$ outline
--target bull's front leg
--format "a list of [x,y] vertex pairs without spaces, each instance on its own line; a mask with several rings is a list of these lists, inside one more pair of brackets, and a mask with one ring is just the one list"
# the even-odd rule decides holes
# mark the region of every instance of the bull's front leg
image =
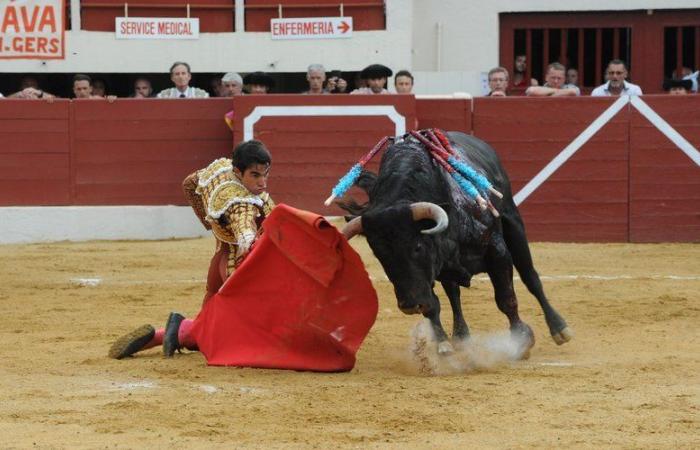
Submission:
[[432,291],[432,301],[429,309],[424,309],[423,316],[429,319],[431,326],[438,344],[438,353],[442,355],[453,353],[454,349],[448,340],[448,337],[440,321],[440,303],[438,298]]
[[469,329],[462,312],[460,294],[460,287],[458,283],[450,281],[442,281],[441,284],[447,295],[450,303],[453,314],[453,341],[463,341],[469,338]]

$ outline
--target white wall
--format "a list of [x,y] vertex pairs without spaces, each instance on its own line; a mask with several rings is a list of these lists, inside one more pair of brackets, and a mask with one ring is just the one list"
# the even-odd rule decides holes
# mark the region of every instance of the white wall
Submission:
[[464,90],[479,96],[481,89],[480,75],[498,63],[499,41],[498,14],[502,12],[600,11],[652,9],[700,8],[700,0],[621,0],[612,3],[604,0],[570,0],[565,2],[550,0],[493,0],[486,2],[471,0],[386,0],[387,30],[355,32],[352,39],[295,41],[272,41],[268,33],[202,33],[198,41],[116,41],[113,33],[74,31],[66,33],[66,59],[61,61],[9,60],[1,62],[3,72],[71,73],[80,72],[132,73],[145,72],[165,73],[174,60],[184,60],[190,63],[194,72],[219,72],[234,71],[303,72],[310,63],[322,63],[329,69],[358,70],[374,62],[382,63],[396,70],[407,69],[418,73],[415,92],[419,94],[450,93]]
[[411,9],[402,6],[410,0],[387,0],[387,31],[355,31],[351,39],[311,40],[272,40],[268,32],[201,33],[199,40],[189,41],[177,40],[116,40],[112,32],[70,31],[66,33],[66,60],[9,60],[1,62],[3,72],[73,73],[80,72],[130,73],[135,72],[167,72],[173,61],[186,60],[192,67],[193,72],[223,72],[230,71],[249,72],[259,70],[271,72],[305,72],[310,63],[323,63],[328,69],[351,70],[360,70],[369,64],[377,62],[392,67],[411,68]]
[[468,0],[413,0],[413,24],[412,41],[413,57],[411,67],[417,73],[415,93],[420,94],[434,94],[436,89],[445,93],[464,91],[481,96],[481,75],[499,63],[499,13],[509,12],[598,11],[693,8],[700,8],[700,0],[632,0],[612,2],[604,0],[569,0],[564,2],[551,0],[491,0],[487,2]]

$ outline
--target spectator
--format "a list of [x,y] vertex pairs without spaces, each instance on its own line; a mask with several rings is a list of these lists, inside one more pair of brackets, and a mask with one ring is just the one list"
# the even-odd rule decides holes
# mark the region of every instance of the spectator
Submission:
[[569,68],[566,73],[566,84],[578,87],[579,85],[579,73],[577,69],[575,68]]
[[20,90],[7,96],[7,98],[26,99],[45,99],[52,102],[55,96],[40,89],[38,81],[34,77],[26,76],[20,80]]
[[625,62],[618,59],[614,59],[609,62],[606,71],[606,78],[607,82],[602,85],[597,87],[592,91],[591,96],[599,96],[642,95],[642,91],[640,87],[626,81],[628,73]]
[[[104,97],[93,95],[93,91],[92,80],[88,75],[84,74],[76,74],[73,78],[73,92],[76,99],[104,99]],[[107,96],[106,98],[111,104],[116,98],[116,96]]]
[[342,77],[342,72],[335,70],[330,72],[327,82],[327,91],[332,94],[343,94],[347,93],[347,89],[348,85],[347,81]]
[[92,95],[98,97],[105,98],[107,94],[107,90],[105,81],[101,79],[94,79],[92,83]]
[[210,97],[224,97],[223,92],[223,87],[222,83],[221,78],[217,77],[213,77],[215,78],[210,79],[209,86],[210,84],[209,94],[210,92]]
[[320,64],[312,64],[308,66],[306,79],[310,88],[306,91],[302,92],[302,94],[314,94],[319,95],[324,94],[328,94],[329,92],[323,88],[324,83],[326,79],[326,70],[324,66]]
[[31,76],[23,76],[20,82],[20,90],[23,90],[30,87],[36,89],[40,89],[39,86],[37,79]]
[[412,74],[407,70],[402,70],[397,72],[394,78],[394,82],[395,88],[397,94],[412,94],[412,91],[414,83],[414,78]]
[[580,94],[578,87],[567,84],[564,84],[566,76],[566,68],[561,63],[555,62],[548,65],[545,79],[546,81],[543,86],[532,86],[527,89],[525,93],[529,96],[541,97],[552,96],[579,96]]
[[135,80],[134,85],[134,91],[130,97],[137,98],[150,98],[154,96],[153,92],[152,85],[149,79],[142,77],[140,77]]
[[232,72],[227,72],[221,79],[221,83],[222,87],[221,94],[222,97],[231,97],[235,95],[242,95],[243,83],[242,77],[238,73]]
[[486,96],[499,97],[503,97],[507,96],[507,90],[509,79],[509,75],[507,69],[503,67],[495,67],[488,72],[488,83],[490,91]]
[[663,88],[668,94],[673,95],[686,95],[691,91],[692,87],[692,81],[688,79],[679,80],[675,79],[666,79],[663,84]]
[[175,62],[170,69],[171,80],[175,86],[161,91],[157,96],[159,98],[209,98],[209,92],[199,88],[189,86],[192,77],[190,65],[185,62]]
[[51,103],[56,96],[37,88],[31,87],[27,87],[19,91],[14,93],[7,96],[7,98],[26,99],[45,99],[50,101]]
[[274,86],[274,81],[271,76],[261,71],[257,71],[246,75],[243,79],[244,84],[248,86],[248,92],[251,94],[267,94],[271,91]]
[[369,94],[373,95],[384,94],[390,94],[385,88],[387,80],[392,74],[392,70],[382,64],[373,64],[363,69],[360,74],[360,78],[366,81],[367,87],[359,88],[352,91],[351,94]]
[[539,84],[537,80],[532,78],[529,80],[526,79],[527,66],[527,62],[526,55],[517,55],[514,60],[513,81],[513,87],[520,88],[526,88],[530,86],[536,86]]

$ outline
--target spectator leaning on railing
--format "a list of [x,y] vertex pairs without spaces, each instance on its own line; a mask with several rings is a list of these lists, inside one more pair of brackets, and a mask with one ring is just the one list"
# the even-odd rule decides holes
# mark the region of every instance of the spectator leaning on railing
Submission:
[[565,84],[566,75],[566,70],[565,66],[557,62],[549,64],[545,77],[546,81],[543,86],[532,86],[527,89],[525,93],[529,96],[541,97],[552,96],[576,96],[580,95],[580,91],[578,87],[569,84]]
[[[92,79],[88,75],[84,74],[76,74],[73,78],[73,93],[76,99],[106,99],[101,96],[93,95]],[[111,103],[116,99],[116,96],[110,96],[112,95],[106,97],[107,100]]]
[[412,74],[407,70],[400,70],[395,74],[394,79],[394,86],[397,94],[411,94],[413,88],[414,82],[414,78]]

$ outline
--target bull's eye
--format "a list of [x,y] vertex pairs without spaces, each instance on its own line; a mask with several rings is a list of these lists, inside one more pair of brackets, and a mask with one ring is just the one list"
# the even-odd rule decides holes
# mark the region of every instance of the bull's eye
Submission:
[[417,243],[416,243],[413,249],[413,253],[414,257],[417,257],[422,255],[424,246],[419,242]]

